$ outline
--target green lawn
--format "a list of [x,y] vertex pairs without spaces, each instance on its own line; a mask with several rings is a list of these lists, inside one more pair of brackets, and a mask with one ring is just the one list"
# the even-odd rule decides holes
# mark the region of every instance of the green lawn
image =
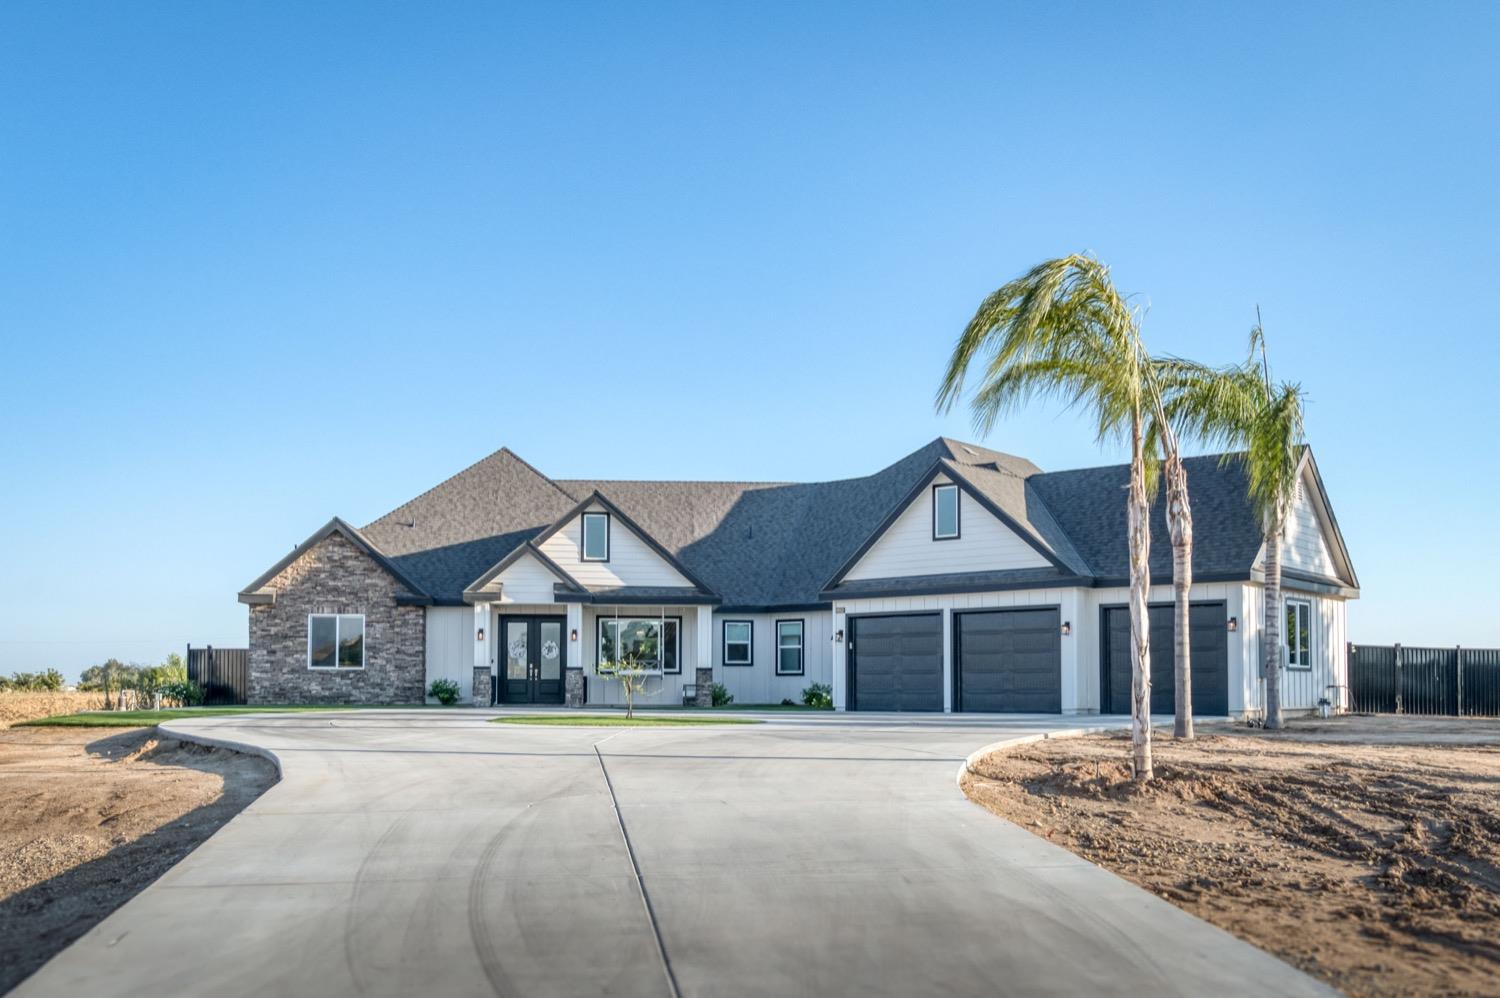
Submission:
[[280,713],[359,709],[352,706],[335,705],[331,706],[242,706],[119,711],[91,711],[34,719],[23,722],[19,726],[96,727],[131,727],[152,726],[164,721],[202,717],[262,713]]
[[616,715],[542,714],[505,716],[491,719],[491,723],[548,726],[625,727],[672,727],[764,723],[756,719],[740,717],[715,717],[703,715],[669,716],[642,714],[632,718]]

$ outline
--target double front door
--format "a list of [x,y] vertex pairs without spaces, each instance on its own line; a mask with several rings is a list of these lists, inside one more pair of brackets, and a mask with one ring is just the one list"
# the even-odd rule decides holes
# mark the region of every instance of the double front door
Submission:
[[564,700],[563,667],[565,617],[504,616],[500,618],[501,650],[503,657],[503,680],[499,687],[502,702],[512,704],[545,703],[561,704]]

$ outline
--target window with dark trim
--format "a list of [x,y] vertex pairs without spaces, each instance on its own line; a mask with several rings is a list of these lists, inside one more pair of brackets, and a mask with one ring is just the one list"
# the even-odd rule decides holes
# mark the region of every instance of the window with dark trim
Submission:
[[361,614],[308,614],[308,669],[363,669],[365,665],[365,617]]
[[599,617],[596,665],[601,662],[632,661],[646,668],[660,668],[664,674],[681,674],[680,641],[680,616],[662,617]]
[[581,557],[582,561],[605,562],[609,561],[610,536],[610,518],[608,513],[600,512],[587,512],[582,515],[581,538]]
[[749,666],[753,664],[753,622],[746,620],[724,620],[723,625],[723,644],[722,661],[725,666]]
[[1286,599],[1285,604],[1285,631],[1286,663],[1289,669],[1308,669],[1312,668],[1311,653],[1311,601],[1296,599]]
[[933,510],[933,540],[958,539],[960,535],[959,489],[956,484],[938,484],[933,486],[932,494]]
[[801,675],[804,671],[804,621],[800,619],[776,621],[776,636],[777,648],[776,671],[777,675]]

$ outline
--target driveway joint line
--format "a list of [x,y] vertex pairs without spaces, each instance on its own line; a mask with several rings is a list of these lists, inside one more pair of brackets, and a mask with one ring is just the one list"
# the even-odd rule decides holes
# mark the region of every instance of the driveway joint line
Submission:
[[681,998],[681,992],[669,958],[650,896],[642,876],[624,818],[603,757],[597,743],[592,747],[600,767],[632,870],[652,932],[663,970],[672,998]]

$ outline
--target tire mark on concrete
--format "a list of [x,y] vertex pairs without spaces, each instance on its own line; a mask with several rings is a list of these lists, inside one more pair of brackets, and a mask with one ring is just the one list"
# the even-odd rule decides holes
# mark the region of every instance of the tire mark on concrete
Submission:
[[358,995],[368,993],[369,983],[364,974],[362,964],[355,957],[353,939],[358,925],[357,918],[361,890],[367,878],[368,871],[373,861],[392,837],[405,823],[406,815],[398,816],[367,852],[359,865],[352,885],[350,898],[346,908],[343,944],[346,965]]

